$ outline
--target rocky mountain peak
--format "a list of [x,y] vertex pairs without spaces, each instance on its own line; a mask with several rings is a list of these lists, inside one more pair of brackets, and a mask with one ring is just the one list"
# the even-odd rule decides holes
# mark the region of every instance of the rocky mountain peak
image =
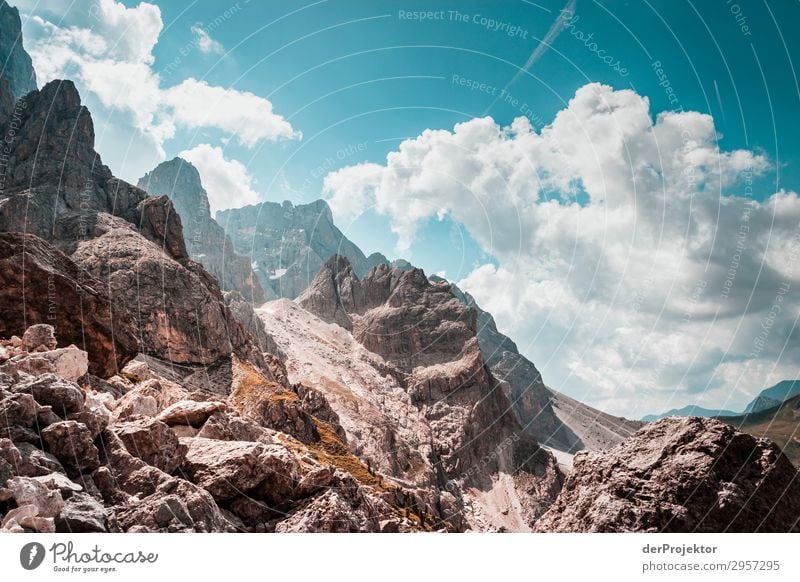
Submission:
[[350,314],[362,312],[365,306],[364,292],[351,264],[347,258],[337,254],[332,256],[322,267],[310,285],[300,296],[297,300],[299,304],[325,321],[332,323],[336,323],[345,329],[352,330],[352,322]]
[[[40,90],[28,94],[15,110],[18,117],[10,155],[14,163],[8,165],[11,170],[5,189],[28,188],[32,185],[47,183],[58,187],[63,191],[73,188],[84,192],[91,209],[107,203],[106,199],[96,200],[97,188],[112,177],[110,171],[103,165],[100,157],[94,149],[95,132],[91,115],[82,104],[80,96],[73,82],[68,80],[56,80],[48,83]],[[69,207],[77,200],[66,200]]]
[[0,0],[0,76],[7,81],[15,101],[37,88],[36,77],[30,56],[24,49],[21,28],[21,22],[18,9],[9,5],[5,0]]
[[216,277],[224,291],[237,291],[249,302],[262,303],[265,299],[264,290],[253,271],[250,259],[235,252],[232,242],[223,229],[211,216],[208,194],[202,184],[200,173],[190,162],[177,157],[160,164],[138,181],[138,186],[153,196],[169,197],[181,219],[188,255],[201,264]]
[[[87,350],[95,372],[107,376],[134,350],[182,364],[205,365],[231,357],[231,352],[262,367],[267,364],[252,338],[231,313],[213,276],[189,258],[182,222],[171,200],[167,196],[150,197],[142,190],[115,178],[94,149],[94,128],[90,114],[83,105],[72,81],[53,81],[17,102],[11,117],[0,131],[14,138],[6,142],[8,162],[0,195],[0,232],[26,233],[47,241],[64,254],[46,277],[48,263],[42,256],[47,251],[26,254],[24,246],[8,257],[7,292],[0,297],[2,311],[19,311],[20,319],[9,318],[2,331],[12,334],[23,333],[25,323],[52,316],[63,337],[76,338]],[[18,300],[27,281],[12,269],[20,260],[41,263],[39,289],[47,293],[21,310]],[[95,304],[96,315],[83,314],[99,328],[84,338],[75,332],[75,316],[80,317],[82,300]],[[70,293],[50,292],[50,281],[103,281],[101,288],[93,282]],[[109,338],[104,327],[111,318],[121,328]],[[127,310],[128,317],[114,317],[113,308]],[[43,304],[51,311],[36,312]],[[5,131],[13,123],[14,134]]]
[[[139,204],[147,197],[143,191],[115,178],[94,149],[94,128],[90,113],[82,106],[79,93],[72,82],[55,80],[45,85],[41,90],[33,91],[15,105],[12,116],[0,130],[9,135],[7,128],[14,125],[13,138],[6,143],[8,159],[7,168],[0,194],[0,230],[26,232],[42,237],[70,253],[78,242],[91,236],[98,213],[109,213],[138,225],[141,218]],[[169,247],[175,242],[167,241]]]
[[202,184],[199,172],[193,164],[181,158],[177,157],[171,160],[163,162],[139,180],[138,186],[153,196],[165,195],[170,197],[182,218],[186,221],[197,215],[207,219],[211,219],[210,206],[207,193]]
[[[385,456],[380,462],[400,478],[433,486],[438,506],[458,509],[446,511],[452,524],[468,522],[476,529],[502,529],[527,530],[555,497],[563,477],[553,456],[540,448],[533,437],[524,434],[501,387],[485,365],[476,337],[475,310],[457,300],[447,283],[431,283],[420,268],[403,269],[385,264],[377,265],[360,281],[349,260],[335,254],[325,263],[311,285],[298,301],[287,313],[290,331],[280,326],[274,314],[288,309],[267,304],[261,310],[271,332],[282,338],[290,377],[299,378],[316,372],[302,361],[341,361],[341,355],[322,355],[309,346],[309,353],[293,354],[287,348],[294,342],[306,342],[308,337],[325,337],[324,345],[347,344],[348,364],[346,387],[339,372],[319,383],[337,413],[365,446],[364,454]],[[357,409],[376,418],[376,431],[353,427],[353,401],[359,402]],[[481,495],[520,499],[519,504],[499,512],[484,504]],[[292,314],[300,310],[346,329],[319,328],[311,315]],[[376,442],[384,442],[391,452],[373,450]],[[383,412],[371,412],[378,401],[388,408]]]

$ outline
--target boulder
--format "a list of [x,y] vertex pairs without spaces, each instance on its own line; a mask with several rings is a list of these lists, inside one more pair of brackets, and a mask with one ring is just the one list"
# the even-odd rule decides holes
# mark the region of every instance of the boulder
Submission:
[[67,420],[74,420],[87,426],[93,438],[95,438],[109,425],[112,419],[112,413],[106,406],[102,399],[91,393],[85,394],[85,402],[84,409],[78,412],[69,415]]
[[98,450],[94,444],[91,431],[83,424],[70,420],[52,424],[41,431],[41,436],[48,449],[61,463],[67,470],[69,474],[78,474],[96,469],[100,464]]
[[204,401],[200,402],[184,400],[176,403],[168,407],[158,414],[157,419],[170,426],[179,425],[187,425],[195,427],[201,426],[210,416],[216,412],[225,410],[226,406],[224,402],[214,401]]
[[88,355],[85,351],[78,349],[75,345],[71,345],[65,348],[57,349],[39,354],[38,355],[48,360],[51,364],[53,373],[67,380],[76,381],[88,372]]
[[80,485],[71,480],[62,474],[55,472],[48,474],[48,475],[33,477],[34,480],[44,485],[51,490],[59,490],[64,500],[71,498],[74,494],[83,492],[84,488]]
[[51,517],[42,517],[38,516],[38,508],[34,505],[27,504],[13,509],[8,512],[0,524],[0,532],[6,532],[23,533],[31,530],[38,533],[55,533],[55,528],[54,519]]
[[84,392],[75,384],[52,374],[47,374],[22,381],[13,387],[13,391],[20,394],[31,394],[38,404],[50,406],[56,414],[63,418],[72,413],[76,413],[83,410],[85,399]]
[[235,531],[234,527],[225,517],[210,494],[202,489],[182,479],[171,478],[159,486],[153,494],[119,511],[117,517],[121,528],[127,532],[226,532]]
[[144,382],[144,381],[153,379],[154,375],[146,361],[132,360],[121,371],[120,375],[134,383]]
[[38,439],[36,444],[24,442],[17,443],[16,446],[22,458],[23,463],[20,470],[20,475],[35,477],[44,475],[65,473],[65,469],[55,456],[40,449],[41,443]]
[[267,431],[253,422],[234,415],[223,412],[215,412],[206,421],[196,435],[203,438],[230,441],[256,441],[263,440],[268,438]]
[[716,420],[694,417],[669,417],[647,425],[629,439],[610,449],[594,452],[579,452],[574,458],[573,469],[555,503],[535,525],[538,532],[800,532],[800,485],[796,470],[776,445],[763,439],[758,440]]
[[0,393],[0,411],[0,429],[4,429],[16,425],[27,427],[33,426],[37,418],[37,406],[33,397],[29,394],[11,394],[4,391]]
[[24,477],[13,477],[6,483],[6,488],[10,490],[12,495],[18,506],[31,505],[35,506],[37,510],[36,516],[46,518],[52,518],[57,516],[65,505],[59,489],[51,489],[47,486],[32,478]]
[[34,352],[55,350],[57,346],[57,341],[55,335],[55,331],[52,325],[46,324],[37,324],[29,327],[24,333],[22,337],[25,348],[28,352]]
[[109,429],[120,438],[128,452],[146,463],[167,473],[171,473],[176,470],[183,460],[187,448],[180,443],[174,432],[164,423],[152,418],[142,418],[115,424]]
[[130,390],[116,402],[112,414],[113,420],[117,421],[135,418],[141,416],[153,417],[157,415],[160,408],[159,401],[162,395],[161,384],[156,380],[148,380]]
[[269,469],[262,461],[261,456],[264,452],[264,445],[258,443],[237,441],[218,441],[201,438],[182,439],[182,443],[187,446],[186,457],[181,468],[190,480],[209,492],[218,501],[226,501],[253,490],[266,478]]
[[60,533],[103,533],[108,532],[108,510],[94,498],[84,493],[75,493],[66,500],[64,507],[55,521],[56,531]]

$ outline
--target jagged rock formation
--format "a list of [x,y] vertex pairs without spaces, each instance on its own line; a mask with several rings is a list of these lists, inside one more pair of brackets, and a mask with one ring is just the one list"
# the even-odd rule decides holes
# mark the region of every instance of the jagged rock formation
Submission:
[[0,198],[0,230],[32,233],[54,244],[69,254],[77,242],[88,236],[99,213],[110,213],[138,224],[141,216],[138,206],[146,196],[141,190],[115,179],[94,150],[94,131],[90,114],[81,104],[79,95],[72,81],[54,81],[27,96],[24,109],[16,108],[11,122],[18,126],[8,148],[8,159],[4,185]]
[[554,505],[536,524],[536,530],[542,532],[800,532],[800,482],[797,471],[774,443],[739,432],[727,424],[712,419],[671,417],[647,425],[628,440],[608,450],[597,452],[579,452],[574,459],[574,468]]
[[377,264],[389,262],[382,254],[374,253],[368,257],[334,225],[330,208],[322,199],[308,204],[295,206],[287,201],[282,204],[267,202],[238,209],[231,209],[218,212],[216,217],[232,240],[237,253],[251,258],[257,276],[270,299],[281,297],[295,299],[309,286],[324,263],[334,254],[342,255],[350,261],[356,274],[361,277]]
[[139,352],[138,336],[134,320],[119,302],[112,300],[107,289],[102,283],[80,268],[68,257],[48,243],[36,236],[17,233],[0,233],[0,337],[22,336],[28,326],[39,323],[52,325],[64,346],[75,344],[90,353],[89,368],[93,375],[108,377],[114,375]]
[[[351,371],[343,381],[334,374],[319,373],[318,368],[330,369],[335,356],[316,349],[316,364],[309,364],[307,351],[287,357],[290,378],[316,379],[316,384],[328,397],[347,430],[358,432],[353,410],[374,410],[371,416],[384,430],[358,439],[366,457],[377,460],[388,444],[395,453],[380,465],[399,477],[427,488],[438,505],[458,508],[440,517],[452,521],[453,513],[462,515],[468,528],[526,530],[558,491],[562,478],[554,458],[521,430],[505,394],[484,362],[476,337],[476,312],[456,299],[447,284],[431,284],[420,269],[405,270],[380,264],[360,281],[344,257],[334,256],[298,301],[325,321],[345,323],[338,336],[328,330],[323,345],[340,345],[347,353]],[[302,330],[313,338],[324,332],[296,312],[285,315],[283,329]],[[267,327],[281,340],[275,318],[268,315],[276,309],[269,303],[262,309]],[[421,460],[413,454],[414,449],[424,455]],[[361,346],[374,353],[368,357]]]
[[[125,396],[115,396],[113,391],[98,391],[89,383],[78,384],[53,374],[30,374],[21,370],[0,374],[0,532],[350,531],[412,531],[425,529],[434,522],[425,501],[401,485],[374,472],[346,449],[344,432],[321,393],[303,387],[299,393],[272,382],[248,364],[235,360],[230,392],[218,394],[175,382],[140,360],[132,363],[104,387],[120,387]],[[49,329],[36,329],[26,336],[45,338],[35,354],[50,354]],[[11,341],[0,341],[0,351],[12,345]]]
[[[0,194],[0,230],[33,233],[62,250],[79,268],[74,270],[60,256],[61,268],[71,270],[68,277],[81,278],[83,270],[106,287],[104,293],[110,303],[126,310],[139,340],[140,352],[187,365],[205,365],[235,355],[266,368],[261,351],[229,310],[214,278],[190,259],[185,246],[181,221],[167,197],[148,197],[145,192],[113,177],[94,149],[94,132],[90,114],[82,105],[74,85],[68,81],[54,81],[26,96],[26,107],[18,113],[16,134],[9,147],[5,187]],[[98,353],[96,343],[85,343],[93,363],[106,361],[107,345]],[[120,332],[124,345],[120,357],[129,357],[127,318],[122,315]],[[16,311],[23,322],[36,322],[36,312],[27,313],[18,306]],[[21,278],[16,286],[3,291],[21,296]],[[68,330],[62,336],[75,341],[74,333]],[[40,287],[50,274],[42,273],[40,277]],[[99,294],[99,285],[88,283]],[[111,371],[107,365],[100,376]],[[22,333],[16,327],[10,333]],[[102,328],[91,334],[103,334]],[[73,313],[80,303],[71,307]]]
[[98,218],[91,238],[80,243],[72,256],[75,261],[97,278],[107,282],[112,299],[125,305],[136,314],[139,335],[142,339],[142,351],[176,363],[187,364],[210,364],[233,353],[245,359],[261,362],[260,350],[256,348],[250,336],[231,314],[213,278],[201,266],[185,258],[182,263],[169,256],[153,242],[142,237],[129,222],[103,215]]
[[375,470],[421,487],[436,484],[435,473],[430,460],[431,445],[427,423],[420,411],[413,405],[403,385],[403,375],[392,365],[357,342],[349,332],[337,325],[331,325],[290,300],[278,300],[266,304],[256,312],[286,354],[286,365],[290,381],[307,386],[315,386],[322,392],[337,415],[346,435],[346,441],[351,452],[368,462]]
[[24,49],[21,31],[21,23],[18,9],[9,5],[5,0],[0,0],[0,40],[0,78],[6,80],[14,100],[19,99],[28,93],[37,89],[35,73],[33,69],[31,58]]
[[[499,379],[521,425],[542,444],[558,450],[573,453],[586,447],[567,422],[563,421],[557,416],[552,404],[554,396],[552,391],[546,387],[539,372],[533,363],[519,353],[517,346],[511,339],[498,331],[495,320],[491,314],[481,309],[473,297],[459,288],[455,284],[451,284],[451,291],[463,303],[475,309],[477,316],[477,336],[482,353],[493,374]],[[443,279],[431,278],[447,283]]]
[[232,242],[223,229],[212,217],[207,193],[202,185],[199,173],[192,164],[180,158],[175,158],[159,165],[139,180],[138,186],[153,196],[165,195],[169,197],[181,218],[187,250],[191,258],[204,266],[210,273],[216,277],[223,291],[237,291],[250,302],[261,303],[265,300],[264,290],[253,272],[250,259],[235,253]]
[[352,322],[349,313],[361,313],[365,306],[365,296],[361,284],[350,263],[346,258],[339,255],[334,255],[324,264],[311,284],[297,299],[299,304],[325,321],[337,324],[346,329],[352,331]]

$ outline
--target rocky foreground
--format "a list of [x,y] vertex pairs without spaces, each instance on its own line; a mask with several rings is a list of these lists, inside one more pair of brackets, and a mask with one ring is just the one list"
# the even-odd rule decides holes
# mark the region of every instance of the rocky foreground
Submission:
[[390,532],[423,530],[447,525],[431,517],[435,510],[414,492],[381,477],[348,451],[337,417],[314,390],[269,381],[250,366],[236,361],[232,367],[228,394],[214,393],[168,368],[161,376],[158,362],[135,360],[106,382],[88,373],[88,354],[72,346],[57,349],[51,326],[35,325],[21,337],[0,341],[0,530],[8,532],[101,532],[262,531]]
[[[117,375],[103,381],[89,372],[87,354],[74,346],[59,348],[51,326],[41,324],[0,343],[0,532],[397,532],[499,529],[490,511],[510,513],[495,485],[479,483],[500,469],[482,468],[471,476],[438,487],[436,471],[452,472],[453,453],[441,452],[449,461],[433,467],[422,443],[413,439],[430,422],[424,406],[416,413],[398,384],[382,403],[368,388],[367,376],[389,364],[352,343],[349,351],[362,362],[353,367],[361,376],[362,389],[346,394],[329,383],[335,349],[312,356],[319,365],[313,377],[342,394],[331,405],[321,391],[286,381],[303,366],[293,362],[281,382],[271,381],[249,365],[234,358],[231,368],[213,378],[150,358],[136,358]],[[711,418],[667,418],[647,426],[626,441],[607,451],[577,453],[572,471],[563,486],[536,468],[525,478],[527,464],[510,473],[506,494],[516,491],[516,503],[555,486],[547,513],[534,512],[534,532],[695,532],[800,532],[800,482],[797,471],[774,443],[755,439]],[[348,332],[318,320],[289,301],[266,315],[266,320],[294,319],[300,329],[328,332],[332,341],[355,342]],[[393,425],[391,413],[410,412],[409,423],[395,432],[363,432]],[[366,422],[359,424],[352,405],[364,411]]]
[[574,468],[555,504],[536,524],[537,532],[800,532],[800,475],[777,445],[765,439],[756,439],[719,421],[696,417],[669,417],[646,426],[625,442],[605,451],[578,453],[574,459]]

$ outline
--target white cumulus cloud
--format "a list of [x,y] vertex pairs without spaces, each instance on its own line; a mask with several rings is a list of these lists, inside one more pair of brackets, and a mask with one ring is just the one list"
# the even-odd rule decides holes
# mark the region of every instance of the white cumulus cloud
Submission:
[[[177,129],[214,128],[233,135],[246,147],[253,147],[261,140],[301,139],[301,135],[285,118],[274,112],[271,102],[252,93],[231,88],[212,86],[204,81],[190,77],[168,87],[155,67],[153,49],[163,28],[160,10],[156,5],[144,1],[131,9],[115,0],[76,0],[75,4],[59,19],[33,14],[26,22],[25,41],[41,84],[60,77],[75,80],[81,91],[90,91],[106,107],[128,113],[135,128],[151,138],[162,156],[164,142],[174,137]],[[206,34],[196,43],[200,51],[215,51],[222,46]]]
[[[458,283],[496,316],[498,323],[532,358],[552,385],[612,410],[637,415],[691,402],[737,407],[770,382],[795,377],[800,351],[794,324],[799,314],[797,290],[800,272],[791,268],[800,251],[800,201],[793,191],[754,198],[753,181],[771,167],[769,161],[756,151],[721,151],[712,116],[694,112],[666,112],[653,116],[647,97],[595,83],[584,86],[540,133],[523,117],[502,128],[490,116],[460,123],[451,130],[427,130],[388,155],[385,164],[365,164],[343,168],[325,177],[325,193],[336,216],[351,219],[370,207],[390,217],[401,253],[414,239],[417,228],[433,216],[446,214],[465,225],[475,240],[499,261],[499,266],[483,265]],[[760,343],[765,318],[778,302],[783,325],[774,324]]]
[[202,53],[207,54],[215,53],[218,54],[224,54],[224,48],[221,43],[213,39],[207,31],[200,24],[196,24],[191,27],[191,31],[194,36],[194,42],[197,47]]
[[248,174],[247,169],[242,163],[234,159],[226,159],[222,149],[208,144],[200,144],[191,149],[180,152],[179,156],[193,164],[199,171],[202,183],[208,194],[212,216],[219,210],[241,207],[259,202],[259,195],[253,188],[252,177]]

